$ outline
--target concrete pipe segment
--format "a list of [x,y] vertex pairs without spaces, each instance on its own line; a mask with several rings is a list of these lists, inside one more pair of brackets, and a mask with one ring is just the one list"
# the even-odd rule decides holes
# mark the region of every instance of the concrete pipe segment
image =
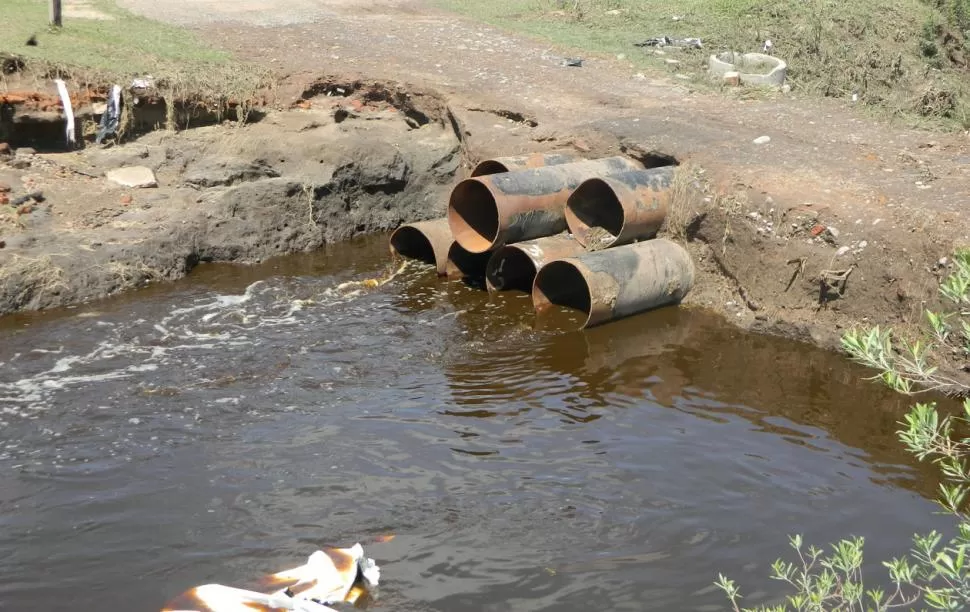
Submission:
[[413,259],[434,265],[439,276],[446,276],[446,265],[449,250],[454,242],[447,218],[441,218],[435,220],[412,223],[400,226],[390,235],[390,248],[392,253],[409,259]]
[[694,265],[687,251],[669,239],[656,239],[628,245],[550,262],[539,271],[534,281],[532,297],[535,308],[539,314],[555,305],[578,309],[588,314],[583,327],[587,328],[655,308],[679,302],[692,288],[694,281]]
[[494,252],[488,262],[485,275],[488,291],[520,290],[527,292],[531,292],[534,279],[539,270],[549,262],[582,253],[584,249],[582,245],[568,235],[562,234],[503,246]]
[[589,179],[578,186],[568,198],[565,214],[567,225],[577,241],[591,251],[654,237],[662,225],[667,213],[675,167],[668,166],[646,170],[636,170],[620,173],[607,177]]
[[584,158],[574,151],[554,151],[545,153],[535,153],[527,155],[498,157],[482,161],[472,170],[471,177],[475,177],[533,168],[565,164],[583,160]]
[[458,242],[453,242],[447,253],[447,260],[445,266],[445,275],[450,279],[474,278],[479,279],[484,278],[486,269],[491,253],[473,253],[466,250]]
[[481,253],[512,243],[560,233],[566,229],[564,213],[566,201],[573,189],[586,180],[644,168],[641,164],[631,159],[620,156],[470,178],[460,182],[452,191],[447,214],[454,239],[470,252]]

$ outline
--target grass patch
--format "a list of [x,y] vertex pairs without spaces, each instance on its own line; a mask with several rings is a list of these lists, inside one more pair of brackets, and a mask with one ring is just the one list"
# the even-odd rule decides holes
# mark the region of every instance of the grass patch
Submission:
[[[72,86],[119,84],[125,87],[136,77],[151,75],[159,92],[166,98],[216,105],[230,101],[246,102],[271,82],[268,71],[237,63],[228,53],[208,46],[192,31],[140,17],[122,9],[109,0],[89,0],[90,7],[107,15],[110,19],[73,18],[65,13],[62,29],[50,29],[48,25],[48,2],[44,0],[2,0],[0,23],[0,53],[13,53],[26,59],[29,74],[42,82],[55,74],[71,81]],[[39,45],[30,47],[24,43],[35,34]]]
[[[970,50],[966,49],[965,10],[968,0],[684,0],[448,0],[433,0],[439,7],[464,14],[494,25],[593,54],[624,54],[636,66],[666,69],[665,59],[678,59],[675,69],[693,75],[697,83],[707,82],[706,62],[709,55],[726,51],[760,51],[765,39],[774,42],[774,54],[789,62],[788,81],[798,91],[816,96],[849,98],[855,95],[861,103],[873,109],[925,125],[970,128]],[[703,50],[665,50],[665,55],[656,55],[651,48],[636,48],[633,43],[664,35],[672,37],[699,37],[705,42]]]

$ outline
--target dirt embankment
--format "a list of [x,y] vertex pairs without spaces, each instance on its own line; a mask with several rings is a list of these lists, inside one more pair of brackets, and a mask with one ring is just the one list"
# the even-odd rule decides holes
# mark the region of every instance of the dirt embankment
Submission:
[[[43,198],[0,208],[0,313],[67,305],[95,299],[147,283],[179,279],[201,261],[251,262],[286,253],[305,251],[364,232],[390,230],[403,222],[441,215],[451,185],[484,157],[573,147],[588,157],[626,153],[654,164],[659,160],[680,162],[682,191],[665,231],[689,246],[700,273],[687,303],[715,309],[740,326],[834,347],[843,328],[862,323],[905,325],[918,320],[925,304],[935,301],[938,278],[947,272],[951,248],[966,241],[967,225],[957,209],[927,212],[866,201],[854,207],[840,184],[822,185],[797,172],[779,172],[777,179],[753,187],[743,161],[719,162],[682,144],[664,148],[665,135],[654,129],[647,135],[634,119],[576,128],[547,126],[527,112],[423,92],[402,85],[303,76],[277,91],[277,108],[249,125],[215,125],[178,132],[155,131],[122,145],[65,153],[37,154],[23,148],[0,159],[0,182],[10,187],[9,200],[41,191]],[[892,163],[906,181],[934,181],[933,168],[916,152]],[[157,187],[135,188],[117,184],[112,178],[118,169],[149,171]]]
[[[404,221],[440,213],[445,192],[462,160],[461,143],[440,97],[385,84],[321,80],[306,83],[282,110],[278,110],[249,125],[216,125],[177,132],[155,131],[125,144],[107,147],[89,146],[83,152],[37,154],[33,149],[4,149],[0,162],[0,196],[6,203],[0,207],[0,313],[73,304],[102,297],[147,283],[181,278],[202,261],[254,262],[274,255],[311,250],[362,232],[390,230]],[[154,186],[132,186],[143,180]]]

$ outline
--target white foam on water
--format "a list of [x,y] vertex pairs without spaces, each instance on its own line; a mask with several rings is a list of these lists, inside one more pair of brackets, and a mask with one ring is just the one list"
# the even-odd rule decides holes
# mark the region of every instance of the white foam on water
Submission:
[[[404,265],[384,278],[361,281],[349,281],[317,291],[312,298],[295,298],[287,294],[285,286],[261,280],[251,284],[240,294],[218,294],[206,296],[189,305],[174,308],[158,320],[135,319],[122,324],[99,320],[91,323],[104,331],[104,337],[85,354],[63,355],[65,349],[32,349],[33,354],[57,356],[46,370],[11,382],[0,382],[0,413],[27,417],[47,410],[54,405],[58,395],[89,385],[115,380],[137,378],[180,360],[185,353],[232,350],[258,344],[260,328],[292,326],[304,322],[306,311],[313,310],[316,317],[327,320],[326,310],[352,302],[361,296],[388,283],[404,272],[408,265]],[[18,352],[5,365],[13,364],[20,356]]]

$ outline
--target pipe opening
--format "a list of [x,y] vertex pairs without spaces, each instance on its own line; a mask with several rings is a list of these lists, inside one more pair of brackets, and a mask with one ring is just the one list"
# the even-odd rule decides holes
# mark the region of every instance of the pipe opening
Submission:
[[589,232],[594,228],[600,228],[611,235],[603,237],[610,243],[619,236],[624,224],[624,214],[623,207],[616,194],[606,181],[594,178],[583,182],[569,197],[565,214],[568,226],[578,241],[585,247],[591,242]]
[[451,278],[474,278],[483,279],[491,253],[476,253],[470,252],[457,243],[453,243],[448,252],[448,259],[446,265],[446,275]]
[[416,260],[433,265],[437,264],[431,240],[421,231],[413,226],[402,226],[393,232],[390,239],[390,244],[393,251],[403,257]]
[[591,311],[591,293],[585,278],[575,265],[567,261],[553,261],[542,268],[536,276],[533,291],[533,303],[537,311],[541,312],[554,305],[582,311],[587,315],[587,322]]
[[535,265],[531,259],[519,249],[514,247],[504,247],[498,251],[490,258],[486,270],[486,278],[490,288],[498,291],[511,290],[519,290],[527,293],[531,291],[537,271]]
[[510,170],[502,163],[495,160],[484,160],[477,165],[473,170],[471,174],[472,177],[482,176],[507,172]]
[[449,224],[455,240],[467,250],[476,253],[483,253],[489,249],[498,236],[499,224],[499,215],[497,203],[487,187],[477,180],[464,180],[455,187],[451,195],[448,212]]

